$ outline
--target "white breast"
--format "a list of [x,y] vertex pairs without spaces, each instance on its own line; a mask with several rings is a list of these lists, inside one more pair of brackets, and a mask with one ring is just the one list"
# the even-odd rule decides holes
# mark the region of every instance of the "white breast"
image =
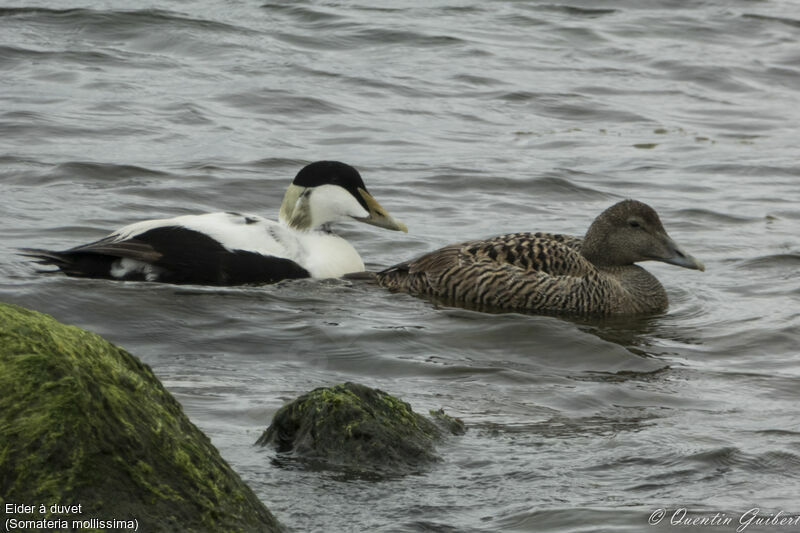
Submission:
[[303,261],[295,261],[308,270],[312,278],[338,278],[345,274],[353,272],[360,272],[364,270],[364,264],[360,256],[350,243],[338,236],[323,232],[311,231],[309,232],[294,232],[304,252]]

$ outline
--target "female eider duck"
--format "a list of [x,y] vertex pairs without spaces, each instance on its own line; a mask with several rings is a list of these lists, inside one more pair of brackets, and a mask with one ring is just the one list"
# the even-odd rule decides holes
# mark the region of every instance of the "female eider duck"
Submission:
[[40,264],[54,265],[68,276],[163,282],[179,284],[231,285],[275,282],[291,278],[332,278],[364,270],[362,259],[350,243],[327,230],[328,223],[355,220],[393,230],[407,232],[406,226],[389,215],[367,190],[358,171],[350,165],[333,161],[322,161],[308,164],[296,176],[284,196],[277,222],[253,215],[222,212],[143,221],[126,226],[98,241],[62,251],[23,249],[24,255],[37,258]]
[[646,204],[633,200],[625,200],[610,207],[596,218],[583,238],[549,233],[518,233],[451,245],[377,273],[378,284],[390,289],[480,308],[551,313],[610,315],[658,313],[667,310],[668,302],[665,290],[655,277],[635,263],[648,260],[655,260],[691,269],[704,270],[704,265],[683,250],[667,235],[656,212]]

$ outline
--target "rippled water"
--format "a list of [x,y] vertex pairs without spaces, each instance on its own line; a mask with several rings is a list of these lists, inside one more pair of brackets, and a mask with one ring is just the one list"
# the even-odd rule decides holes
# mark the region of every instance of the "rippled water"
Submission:
[[[135,9],[98,1],[5,3],[0,11],[0,297],[102,334],[147,361],[228,460],[282,522],[298,531],[645,531],[652,512],[665,508],[664,531],[675,509],[688,508],[687,518],[729,517],[733,525],[680,527],[688,531],[734,531],[743,512],[758,507],[762,515],[800,512],[797,488],[800,481],[800,242],[800,131],[800,11],[795,1],[683,0],[419,2],[138,2]],[[708,266],[705,274],[659,264],[647,265],[666,285],[673,305],[664,316],[597,322],[441,308],[423,300],[340,281],[299,281],[272,286],[223,289],[84,280],[39,275],[13,252],[21,246],[67,248],[135,220],[212,210],[233,210],[275,216],[285,187],[304,162],[334,158],[356,165],[380,203],[411,228],[407,236],[357,224],[340,227],[373,269],[452,242],[524,229],[582,234],[596,214],[620,198],[633,197],[655,206],[672,237]],[[276,465],[274,452],[252,446],[281,403],[312,388],[353,380],[400,395],[420,411],[440,407],[465,421],[470,431],[440,448],[446,461],[418,475],[376,482]],[[747,531],[800,531],[752,522]]]

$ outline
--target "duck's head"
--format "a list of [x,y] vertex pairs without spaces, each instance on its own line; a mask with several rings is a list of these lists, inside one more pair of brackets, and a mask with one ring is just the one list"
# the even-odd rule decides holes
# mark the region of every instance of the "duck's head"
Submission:
[[285,194],[280,210],[280,219],[291,227],[302,230],[312,229],[328,223],[354,219],[358,221],[388,229],[407,232],[407,226],[391,217],[388,213],[368,191],[358,171],[350,165],[334,161],[318,161],[308,165],[299,171]]
[[608,208],[596,218],[585,235],[581,250],[582,255],[598,266],[619,266],[630,265],[638,261],[655,260],[691,269],[705,270],[704,264],[686,252],[668,236],[656,212],[649,206],[636,200],[624,200]]

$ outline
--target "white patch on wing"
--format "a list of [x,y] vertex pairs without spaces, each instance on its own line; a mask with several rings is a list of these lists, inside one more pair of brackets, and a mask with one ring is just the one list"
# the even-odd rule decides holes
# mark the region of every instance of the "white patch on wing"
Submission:
[[111,276],[122,279],[134,274],[138,273],[142,274],[147,281],[158,281],[159,276],[163,273],[163,269],[148,263],[128,258],[122,258],[113,262],[110,268],[110,272]]

